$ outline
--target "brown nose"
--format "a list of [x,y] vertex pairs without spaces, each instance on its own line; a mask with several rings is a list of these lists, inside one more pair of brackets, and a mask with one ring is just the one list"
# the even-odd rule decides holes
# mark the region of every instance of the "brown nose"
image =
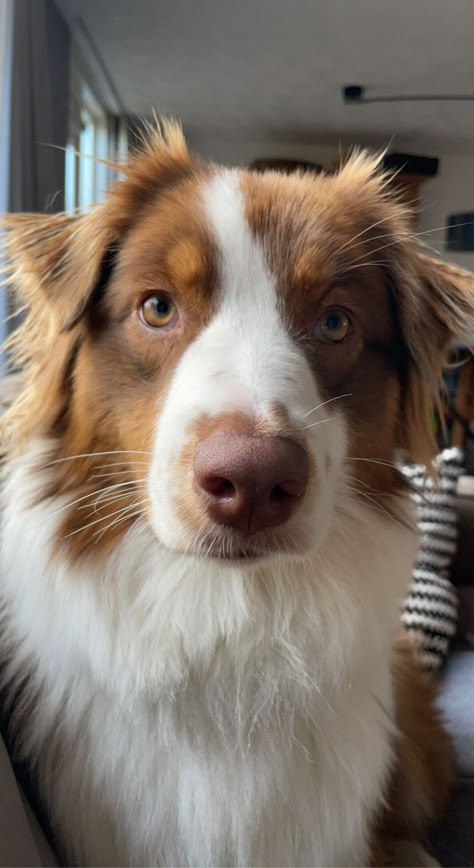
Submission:
[[208,513],[217,523],[252,532],[280,525],[288,519],[305,492],[308,478],[308,460],[305,450],[290,439],[277,436],[254,436],[223,432],[212,436],[200,444],[195,455],[194,474],[196,488],[206,497]]

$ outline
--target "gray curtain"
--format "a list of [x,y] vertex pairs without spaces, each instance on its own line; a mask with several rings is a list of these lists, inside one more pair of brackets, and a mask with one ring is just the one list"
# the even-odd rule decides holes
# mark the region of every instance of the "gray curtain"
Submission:
[[14,0],[10,137],[9,211],[58,211],[64,208],[64,152],[50,145],[64,147],[67,141],[68,123],[68,85],[70,38],[68,27],[52,0]]

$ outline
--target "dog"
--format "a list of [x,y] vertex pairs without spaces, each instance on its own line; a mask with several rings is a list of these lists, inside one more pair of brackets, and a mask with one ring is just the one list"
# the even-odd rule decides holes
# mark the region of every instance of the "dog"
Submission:
[[435,450],[429,419],[451,338],[473,329],[473,276],[428,256],[416,244],[406,206],[395,198],[378,159],[360,151],[334,175],[263,173],[217,167],[190,154],[179,126],[169,121],[132,155],[105,201],[84,215],[11,214],[4,222],[9,276],[28,311],[12,342],[12,353],[24,376],[24,390],[2,420],[5,470],[1,551],[2,633],[16,755],[27,761],[47,812],[56,846],[66,864],[182,866],[352,866],[384,863],[391,841],[420,838],[443,805],[453,777],[450,746],[433,706],[434,687],[418,670],[414,649],[398,642],[401,603],[418,543],[409,498],[395,461],[399,449],[426,463]]

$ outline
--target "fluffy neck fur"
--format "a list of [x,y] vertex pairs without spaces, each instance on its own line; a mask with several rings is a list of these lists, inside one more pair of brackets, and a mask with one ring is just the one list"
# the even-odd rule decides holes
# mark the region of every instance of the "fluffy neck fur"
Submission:
[[[92,557],[76,567],[50,551],[62,504],[56,500],[32,505],[45,486],[47,471],[38,471],[48,445],[39,445],[15,466],[8,482],[2,547],[4,591],[11,639],[15,646],[10,675],[30,674],[31,696],[40,699],[23,734],[23,751],[39,758],[38,773],[60,839],[69,841],[69,857],[97,864],[191,864],[306,864],[357,864],[367,856],[368,815],[377,808],[389,764],[392,703],[389,672],[391,644],[398,625],[398,603],[408,579],[415,538],[402,525],[359,504],[340,516],[322,550],[302,560],[276,559],[255,567],[227,567],[161,550],[149,528],[136,526],[104,561],[95,564]],[[312,809],[291,801],[303,787]],[[351,863],[343,848],[352,835],[355,848]],[[347,835],[335,831],[334,823],[347,825]],[[260,833],[248,812],[260,817]],[[246,791],[249,805],[235,803]],[[291,839],[300,828],[304,843]]]

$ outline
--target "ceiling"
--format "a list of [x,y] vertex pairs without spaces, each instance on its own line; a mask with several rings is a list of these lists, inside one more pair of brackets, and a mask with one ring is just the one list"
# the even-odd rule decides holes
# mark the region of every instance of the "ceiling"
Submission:
[[474,102],[450,102],[343,105],[340,88],[346,83],[359,83],[379,93],[474,93],[474,0],[305,0],[87,0],[55,0],[69,21],[84,32],[106,71],[121,105],[128,113],[149,114],[151,110],[180,117],[186,129],[207,129],[223,135],[262,135],[287,140],[387,143],[395,135],[394,147],[465,152],[474,151]]

